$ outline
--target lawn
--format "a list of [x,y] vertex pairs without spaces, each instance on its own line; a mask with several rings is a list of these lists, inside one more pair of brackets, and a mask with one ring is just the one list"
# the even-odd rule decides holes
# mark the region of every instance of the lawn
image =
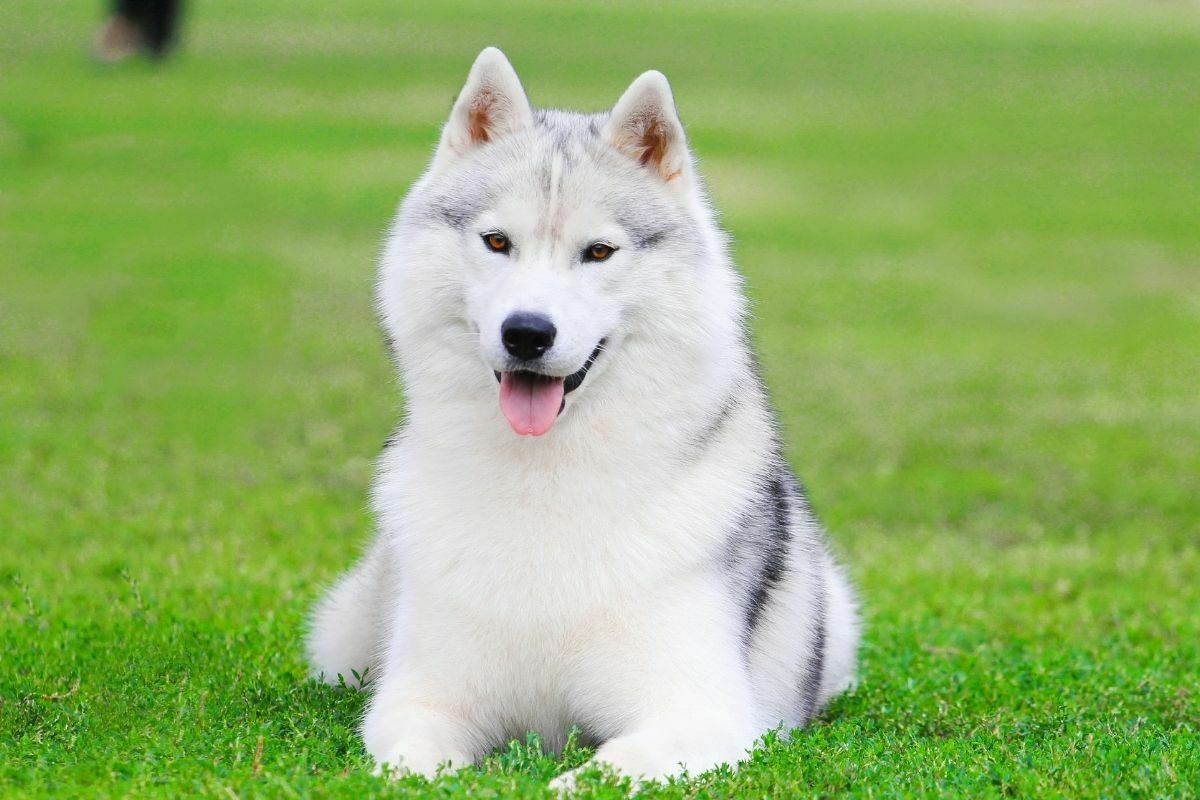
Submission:
[[[101,4],[5,0],[0,12],[0,795],[548,797],[544,782],[565,767],[528,740],[438,784],[373,779],[355,730],[365,697],[308,681],[300,647],[306,609],[370,535],[366,495],[373,459],[398,416],[399,399],[372,312],[373,260],[391,210],[421,168],[473,56],[487,43],[506,49],[538,104],[603,109],[646,67],[668,73],[757,307],[754,329],[794,462],[862,591],[868,623],[859,687],[791,741],[774,738],[741,769],[647,791],[646,797],[958,796],[1198,796],[1200,784],[1200,14],[1184,4],[939,5],[619,3],[605,10],[539,5],[207,0],[191,4],[185,51],[164,66],[97,67],[86,55]],[[615,783],[587,782],[590,797],[619,796]]]

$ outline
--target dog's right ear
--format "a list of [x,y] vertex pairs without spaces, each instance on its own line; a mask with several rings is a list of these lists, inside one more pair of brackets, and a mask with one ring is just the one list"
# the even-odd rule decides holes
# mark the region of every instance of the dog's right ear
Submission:
[[432,166],[435,172],[487,142],[532,126],[532,110],[516,72],[503,53],[495,47],[488,47],[481,52],[473,64],[465,85],[459,94],[443,131]]

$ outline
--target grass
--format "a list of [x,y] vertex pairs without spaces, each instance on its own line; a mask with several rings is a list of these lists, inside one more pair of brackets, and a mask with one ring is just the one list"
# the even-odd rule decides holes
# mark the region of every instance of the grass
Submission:
[[[545,797],[544,782],[564,766],[524,741],[457,776],[386,784],[374,778],[354,731],[364,697],[310,683],[300,651],[304,614],[324,584],[351,561],[371,528],[364,501],[372,462],[399,408],[370,305],[373,258],[390,211],[422,165],[472,57],[486,43],[506,48],[539,104],[605,108],[644,67],[667,71],[748,277],[766,372],[786,427],[790,454],[863,591],[869,623],[860,687],[792,741],[773,740],[741,770],[647,791],[647,797],[960,796],[1197,796],[1200,779],[1200,112],[1200,21],[1191,7],[1107,4],[960,7],[898,4],[715,5],[517,6],[207,0],[189,9],[187,50],[165,66],[95,67],[84,53],[99,8],[9,0],[0,11],[0,378],[0,795]],[[620,788],[598,779],[585,785],[593,797],[619,796]]]

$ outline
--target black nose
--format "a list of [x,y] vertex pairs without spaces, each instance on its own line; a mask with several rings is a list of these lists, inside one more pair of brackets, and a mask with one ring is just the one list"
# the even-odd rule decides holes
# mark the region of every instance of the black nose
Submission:
[[501,325],[501,337],[506,350],[517,359],[530,360],[540,357],[553,345],[557,331],[550,319],[543,315],[529,312],[514,312]]

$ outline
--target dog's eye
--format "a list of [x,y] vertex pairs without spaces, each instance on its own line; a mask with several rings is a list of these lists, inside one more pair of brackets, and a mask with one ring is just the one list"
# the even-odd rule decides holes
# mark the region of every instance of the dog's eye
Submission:
[[595,262],[601,262],[607,260],[618,248],[602,242],[595,242],[588,247],[583,254],[584,261]]
[[488,249],[495,253],[507,254],[511,248],[511,244],[507,236],[501,232],[493,231],[482,235],[483,240]]

